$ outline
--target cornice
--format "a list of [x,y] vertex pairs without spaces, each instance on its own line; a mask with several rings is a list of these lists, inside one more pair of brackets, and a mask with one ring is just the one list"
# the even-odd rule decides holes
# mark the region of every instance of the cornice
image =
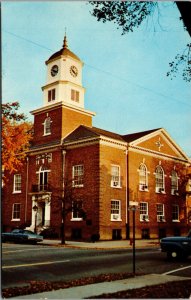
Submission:
[[64,80],[58,80],[56,81],[55,81],[46,85],[45,85],[41,87],[42,91],[46,89],[47,88],[49,88],[59,84],[70,84],[74,86],[84,90],[85,92],[85,88],[82,86],[77,84],[70,81]]
[[178,157],[177,157],[163,153],[156,151],[155,151],[148,149],[136,146],[129,146],[128,151],[130,151],[138,153],[145,154],[151,156],[156,157],[160,159],[162,158],[167,160],[178,161],[182,162],[186,164],[189,164],[189,161],[185,159]]
[[72,56],[72,59],[70,55],[65,55],[67,54],[63,55],[62,54],[58,56],[49,60],[49,59],[45,61],[46,66],[47,65],[53,62],[60,60],[62,58],[70,58],[70,59],[75,61],[81,64],[83,68],[84,64],[85,63],[81,60],[79,60],[73,57]]
[[[180,155],[185,158],[184,159],[185,161],[189,161],[189,159],[187,155],[186,154],[171,137],[168,133],[164,128],[161,128],[149,134],[138,139],[128,144],[132,147],[136,147],[144,149],[142,147],[138,147],[138,143],[139,144],[148,140],[155,137],[156,136],[161,134],[162,137],[166,143],[177,155]],[[154,152],[153,153],[158,151],[150,150]]]
[[98,143],[101,145],[107,146],[120,149],[122,150],[126,150],[127,148],[127,143],[125,142],[121,142],[114,139],[111,139],[104,136],[98,136],[96,137],[80,139],[73,141],[65,143],[62,145],[68,149],[70,149],[87,146],[92,145]]
[[75,107],[65,102],[61,101],[60,102],[56,102],[56,103],[45,106],[42,107],[32,111],[30,113],[34,115],[41,113],[45,111],[49,111],[59,107],[63,107],[68,109],[82,113],[86,115],[94,116],[97,114],[94,112],[92,112],[76,106]]
[[39,148],[35,148],[27,151],[27,155],[31,156],[42,153],[46,152],[48,153],[53,151],[57,151],[61,149],[62,144],[60,143],[61,144],[53,145],[46,146],[44,147],[39,145]]

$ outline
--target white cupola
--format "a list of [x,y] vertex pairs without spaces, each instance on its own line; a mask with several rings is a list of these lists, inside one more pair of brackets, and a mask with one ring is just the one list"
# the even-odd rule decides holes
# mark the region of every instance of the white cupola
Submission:
[[66,34],[63,43],[63,48],[54,54],[45,62],[47,66],[47,71],[46,84],[42,88],[43,92],[44,106],[48,106],[58,102],[62,102],[70,106],[84,108],[84,96],[85,90],[82,84],[82,71],[83,63],[78,56],[77,56],[72,52],[68,49]]

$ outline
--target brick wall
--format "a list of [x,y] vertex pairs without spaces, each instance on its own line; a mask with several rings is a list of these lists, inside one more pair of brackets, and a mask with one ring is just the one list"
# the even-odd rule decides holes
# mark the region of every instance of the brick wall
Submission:
[[[98,212],[99,204],[99,144],[93,145],[71,149],[66,149],[66,158],[65,173],[68,183],[66,182],[66,186],[68,184],[68,189],[72,189],[72,199],[77,200],[82,200],[83,204],[83,209],[86,214],[86,220],[78,221],[71,221],[72,212],[68,214],[66,219],[67,223],[66,228],[66,236],[71,239],[72,231],[77,229],[81,229],[82,233],[82,238],[86,239],[90,239],[93,234],[97,234],[99,230],[99,210]],[[82,187],[71,188],[72,168],[75,165],[84,165],[84,186]]]
[[[106,145],[102,144],[100,147],[100,197],[99,195],[100,201],[100,233],[101,239],[106,240],[112,239],[113,230],[121,230],[121,237],[124,239],[126,236],[126,155],[124,150]],[[111,165],[120,165],[121,187],[119,188],[111,187]],[[121,221],[111,221],[111,200],[121,200]]]
[[[64,137],[78,127],[79,125],[92,126],[92,117],[89,115],[83,114],[74,110],[64,107],[61,106],[50,110],[50,109],[46,108],[48,109],[39,113],[35,114],[34,119],[34,134],[33,145],[40,145],[53,142],[54,141],[59,140]],[[51,134],[49,135],[44,135],[44,126],[43,124],[48,115],[51,119]]]
[[[130,151],[129,152],[129,200],[133,201],[144,202],[148,202],[149,222],[140,222],[140,213],[138,210],[136,213],[136,237],[141,238],[143,229],[149,230],[150,238],[157,238],[159,234],[159,230],[165,230],[167,235],[171,235],[174,234],[175,230],[180,230],[180,232],[183,232],[185,227],[185,201],[184,196],[181,191],[181,188],[179,191],[179,195],[171,195],[171,173],[174,168],[181,178],[185,171],[185,166],[179,162],[159,157],[155,157],[145,154],[138,153]],[[154,175],[156,166],[160,164],[164,171],[165,175],[165,194],[160,194],[155,192],[155,175]],[[144,162],[147,167],[148,173],[148,191],[139,191],[139,174],[138,170],[141,163]],[[157,222],[157,212],[156,205],[159,203],[164,204],[165,216],[165,222]],[[180,207],[180,222],[172,222],[172,205],[177,203]],[[129,212],[130,218],[130,231],[132,234],[132,216]]]

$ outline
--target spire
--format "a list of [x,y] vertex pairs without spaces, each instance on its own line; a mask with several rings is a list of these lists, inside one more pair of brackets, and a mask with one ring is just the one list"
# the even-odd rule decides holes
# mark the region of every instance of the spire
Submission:
[[66,33],[66,27],[65,29],[65,34],[63,44],[63,48],[68,48],[67,40]]

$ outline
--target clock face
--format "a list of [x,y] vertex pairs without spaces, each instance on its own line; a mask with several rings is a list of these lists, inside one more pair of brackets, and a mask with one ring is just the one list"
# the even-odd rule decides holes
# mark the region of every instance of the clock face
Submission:
[[76,77],[78,74],[78,70],[75,66],[71,66],[70,68],[70,72],[73,77]]
[[51,75],[54,77],[58,72],[58,67],[59,66],[55,65],[51,68]]

